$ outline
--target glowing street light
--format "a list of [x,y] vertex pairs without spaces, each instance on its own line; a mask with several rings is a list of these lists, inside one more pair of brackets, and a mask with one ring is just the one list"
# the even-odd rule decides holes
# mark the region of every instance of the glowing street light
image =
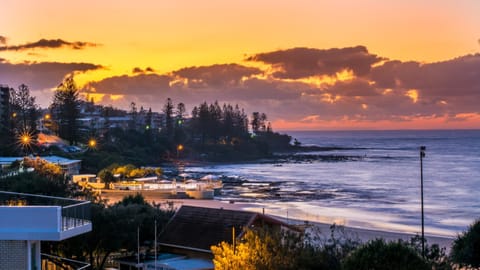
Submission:
[[180,144],[178,145],[177,146],[177,150],[176,148],[177,152],[177,158],[178,158],[180,153],[184,148],[185,147],[181,144]]
[[30,144],[31,139],[30,136],[26,135],[22,135],[21,138],[21,142],[23,145],[27,145]]
[[29,149],[32,142],[32,136],[28,131],[24,131],[18,135],[18,145],[24,149],[25,155],[26,155],[28,151],[28,147]]
[[97,144],[96,140],[92,138],[92,139],[89,140],[88,144],[89,148],[96,148]]

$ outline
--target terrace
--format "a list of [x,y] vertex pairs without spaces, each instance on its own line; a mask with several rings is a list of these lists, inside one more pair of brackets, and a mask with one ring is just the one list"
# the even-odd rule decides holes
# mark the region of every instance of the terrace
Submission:
[[91,231],[92,225],[90,218],[90,202],[65,198],[37,195],[19,193],[0,191],[0,231],[0,240],[31,240],[60,241],[66,239]]

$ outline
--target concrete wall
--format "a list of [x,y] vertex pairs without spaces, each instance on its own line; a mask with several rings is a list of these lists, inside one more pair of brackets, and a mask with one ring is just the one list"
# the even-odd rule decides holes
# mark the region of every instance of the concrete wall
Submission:
[[5,240],[60,240],[58,238],[61,231],[61,208],[57,206],[29,206],[25,207],[5,206],[0,206],[0,233],[0,239]]
[[19,270],[28,269],[28,246],[27,241],[2,240],[1,240],[0,241],[0,270]]

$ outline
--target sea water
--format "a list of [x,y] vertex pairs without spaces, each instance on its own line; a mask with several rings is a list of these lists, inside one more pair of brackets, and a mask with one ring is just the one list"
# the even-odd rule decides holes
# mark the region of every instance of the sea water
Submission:
[[470,224],[480,217],[480,130],[435,130],[433,131],[329,131],[285,132],[305,145],[338,148],[334,150],[303,153],[297,153],[330,157],[347,156],[347,159],[336,159],[308,158],[238,164],[226,164],[207,166],[186,167],[186,171],[196,175],[213,174],[226,180],[222,195],[215,199],[233,202],[244,202],[250,205],[249,210],[260,211],[289,218],[340,224],[348,226],[414,233],[421,232],[421,191],[420,146],[427,146],[423,160],[424,202],[425,233],[432,235],[453,236],[467,229]]

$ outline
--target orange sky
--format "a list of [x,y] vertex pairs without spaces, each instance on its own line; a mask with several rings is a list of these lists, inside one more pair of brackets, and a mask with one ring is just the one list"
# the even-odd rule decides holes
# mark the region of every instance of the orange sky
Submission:
[[[247,57],[255,54],[299,47],[323,49],[365,46],[371,54],[394,60],[432,63],[479,52],[480,27],[480,1],[473,0],[445,1],[432,0],[418,1],[378,1],[374,0],[326,1],[269,1],[194,1],[153,0],[131,1],[70,1],[2,0],[0,12],[0,36],[6,37],[5,46],[18,45],[45,39],[60,39],[71,42],[79,41],[97,44],[81,50],[63,49],[46,49],[12,50],[0,51],[0,57],[13,64],[29,61],[41,62],[90,63],[105,67],[75,76],[80,85],[92,81],[99,81],[107,77],[127,75],[132,76],[132,68],[152,67],[156,74],[166,74],[186,67],[233,63],[266,68],[264,63],[244,61]],[[480,128],[478,112],[466,111],[472,115],[462,122],[446,120],[442,117],[410,119],[404,123],[386,120],[349,121],[339,117],[334,120],[323,119],[309,123],[296,119],[271,118],[275,128],[315,129],[383,128]],[[43,107],[48,100],[38,97]],[[304,118],[317,114],[305,112]]]

